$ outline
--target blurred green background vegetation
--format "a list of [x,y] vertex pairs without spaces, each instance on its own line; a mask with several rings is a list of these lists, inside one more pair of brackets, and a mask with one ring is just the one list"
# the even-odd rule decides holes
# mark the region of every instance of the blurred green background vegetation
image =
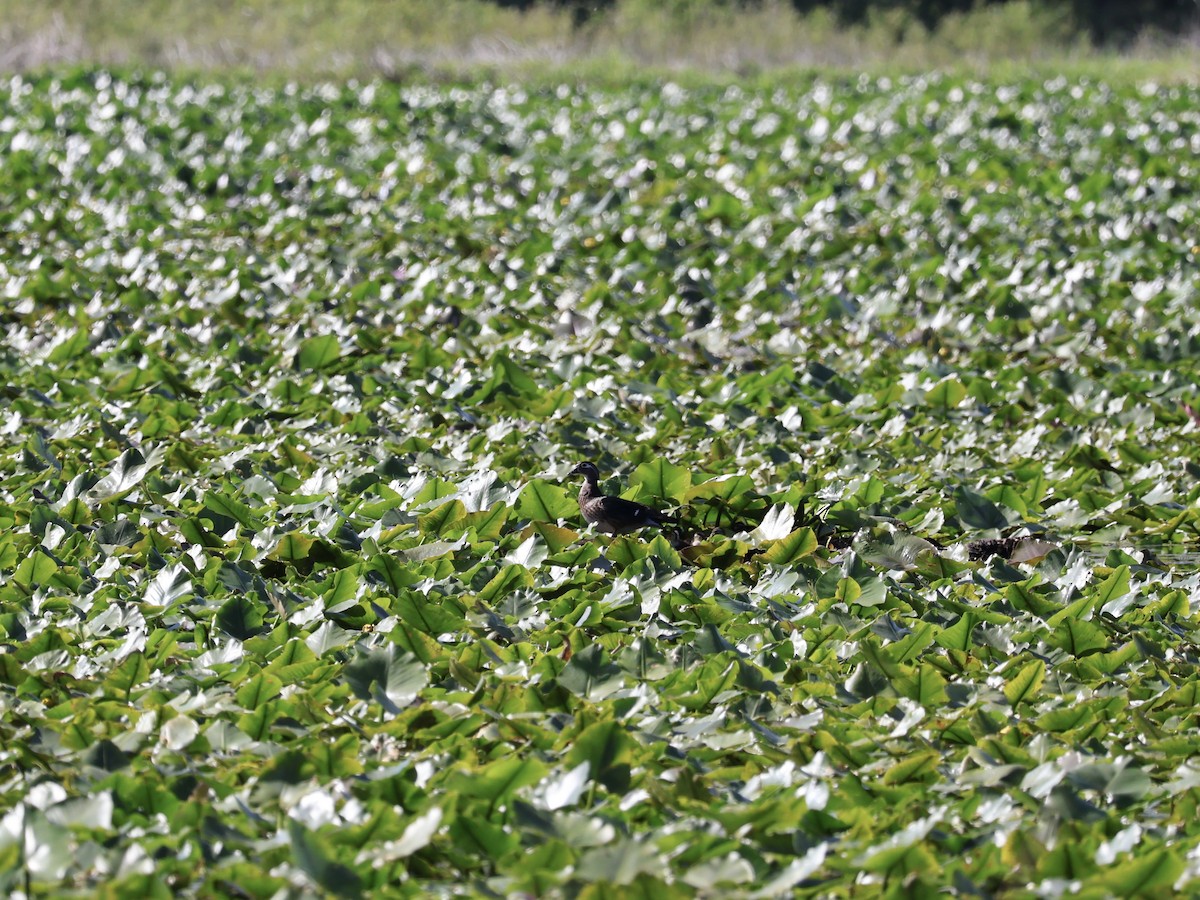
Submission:
[[404,77],[416,71],[454,76],[486,69],[546,71],[617,77],[649,67],[731,72],[741,76],[765,70],[831,68],[909,70],[990,66],[1015,62],[1040,65],[1106,65],[1115,58],[1157,68],[1154,75],[1193,77],[1200,68],[1200,0],[721,0],[249,0],[0,0],[0,69],[11,72],[64,64],[141,65],[179,69],[241,69],[294,76],[315,75]]

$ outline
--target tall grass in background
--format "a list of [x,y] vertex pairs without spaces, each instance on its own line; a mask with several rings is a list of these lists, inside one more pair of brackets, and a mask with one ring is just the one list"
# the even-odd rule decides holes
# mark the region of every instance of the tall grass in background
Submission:
[[[932,33],[906,14],[894,11],[873,16],[865,26],[843,27],[824,11],[801,15],[779,0],[749,10],[722,3],[660,3],[653,0],[627,0],[576,29],[566,11],[536,7],[524,13],[479,0],[211,0],[43,0],[0,0],[0,69],[11,71],[65,64],[138,65],[178,69],[243,70],[297,76],[404,76],[420,73],[457,77],[493,70],[515,73],[571,71],[577,74],[619,78],[645,68],[748,74],[783,69],[826,69],[913,70],[994,66],[1008,63],[1108,65],[1114,54],[1098,51],[1072,32],[1064,12],[1026,1],[994,5],[950,16]],[[1195,41],[1146,37],[1131,55],[1162,77],[1196,77],[1200,70]]]

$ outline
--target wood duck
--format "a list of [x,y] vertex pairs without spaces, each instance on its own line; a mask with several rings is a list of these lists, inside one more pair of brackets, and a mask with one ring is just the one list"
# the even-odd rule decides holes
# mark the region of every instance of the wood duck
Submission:
[[598,486],[599,470],[593,462],[579,463],[569,475],[582,475],[585,479],[578,496],[579,507],[584,520],[596,527],[598,531],[609,534],[625,534],[649,525],[660,527],[674,520],[641,503],[614,496],[605,496]]

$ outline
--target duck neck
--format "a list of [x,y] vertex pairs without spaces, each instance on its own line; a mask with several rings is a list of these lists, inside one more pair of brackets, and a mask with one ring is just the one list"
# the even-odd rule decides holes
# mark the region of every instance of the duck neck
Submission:
[[591,477],[585,476],[585,480],[579,491],[579,498],[581,502],[590,500],[600,496],[600,492],[597,479]]

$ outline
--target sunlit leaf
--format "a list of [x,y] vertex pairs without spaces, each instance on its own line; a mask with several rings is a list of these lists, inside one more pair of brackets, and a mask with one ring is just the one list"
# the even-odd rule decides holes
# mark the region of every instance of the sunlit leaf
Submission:
[[1029,702],[1039,691],[1044,681],[1045,675],[1045,664],[1040,660],[1035,660],[1028,663],[1010,677],[1003,688],[1005,696],[1010,704],[1015,707],[1024,702]]
[[241,686],[236,693],[236,698],[243,708],[250,710],[256,709],[267,701],[276,697],[282,692],[283,682],[277,677],[265,672],[260,672]]
[[1169,848],[1160,848],[1151,852],[1138,854],[1097,874],[1090,879],[1098,889],[1125,897],[1153,897],[1172,892],[1172,887],[1185,869],[1185,863]]
[[168,606],[183,597],[190,595],[193,591],[191,576],[187,569],[181,564],[164,568],[155,576],[154,580],[148,587],[145,594],[145,602],[153,606]]
[[449,535],[465,522],[467,513],[465,505],[460,500],[456,500],[443,504],[418,518],[418,526],[423,533],[442,535]]
[[161,464],[165,454],[161,448],[154,448],[147,457],[141,451],[132,448],[123,452],[113,463],[108,473],[97,482],[88,492],[91,498],[97,501],[107,501],[123,495],[137,487],[147,475],[151,471]]
[[163,728],[161,736],[164,745],[173,750],[185,750],[199,734],[199,727],[195,721],[186,715],[177,715],[168,720]]
[[891,569],[905,570],[915,568],[921,554],[935,554],[934,546],[926,540],[907,534],[887,534],[878,535],[860,547],[856,544],[856,548],[863,559],[875,566]]
[[284,536],[276,546],[272,554],[275,558],[285,561],[295,561],[307,559],[316,540],[308,536],[293,532]]
[[578,507],[574,500],[560,486],[534,478],[521,491],[517,504],[518,516],[535,521],[554,523],[560,519],[569,518],[578,514]]
[[685,499],[691,486],[692,479],[690,470],[673,464],[662,457],[638,465],[629,476],[629,484],[642,486],[644,495],[681,502]]
[[494,761],[475,771],[462,771],[454,776],[453,781],[457,790],[464,795],[487,800],[494,804],[503,801],[519,788],[536,783],[545,775],[546,769],[544,764],[535,759],[512,756]]
[[1130,591],[1130,571],[1128,566],[1123,565],[1116,568],[1097,588],[1094,603],[1102,608]]
[[926,393],[926,403],[931,406],[944,409],[956,407],[967,397],[967,390],[961,382],[954,378],[949,378],[940,382]]
[[427,668],[411,654],[397,652],[397,648],[390,645],[385,648],[361,652],[345,667],[344,674],[355,695],[365,700],[375,700],[381,703],[388,712],[394,713],[412,701],[428,682]]
[[205,496],[205,506],[214,512],[235,520],[244,527],[254,530],[260,530],[262,525],[249,506],[234,498],[217,493],[210,490]]
[[306,339],[301,342],[297,356],[297,364],[302,369],[321,369],[329,366],[336,362],[342,353],[337,335],[327,334]]
[[804,527],[790,533],[772,544],[762,556],[765,561],[774,565],[785,566],[796,562],[812,554],[819,545],[815,534],[811,528]]
[[931,665],[923,664],[913,674],[897,678],[894,682],[897,691],[929,709],[939,708],[947,699],[945,678]]
[[26,588],[47,585],[55,574],[59,571],[59,567],[52,557],[40,550],[36,550],[19,565],[13,575],[14,582]]
[[410,822],[399,839],[376,844],[360,852],[356,860],[359,864],[370,860],[375,867],[381,867],[384,863],[408,857],[427,846],[439,829],[443,816],[441,808],[434,807]]
[[791,533],[795,517],[795,510],[790,504],[782,503],[774,506],[769,510],[757,527],[750,535],[750,541],[755,545],[769,541],[776,541],[785,538]]
[[1091,622],[1070,618],[1063,620],[1053,634],[1049,636],[1048,641],[1074,656],[1082,656],[1105,649],[1108,645],[1108,640],[1103,630]]
[[931,751],[911,755],[889,768],[883,775],[883,783],[890,785],[922,780],[934,774],[942,759],[941,753]]

